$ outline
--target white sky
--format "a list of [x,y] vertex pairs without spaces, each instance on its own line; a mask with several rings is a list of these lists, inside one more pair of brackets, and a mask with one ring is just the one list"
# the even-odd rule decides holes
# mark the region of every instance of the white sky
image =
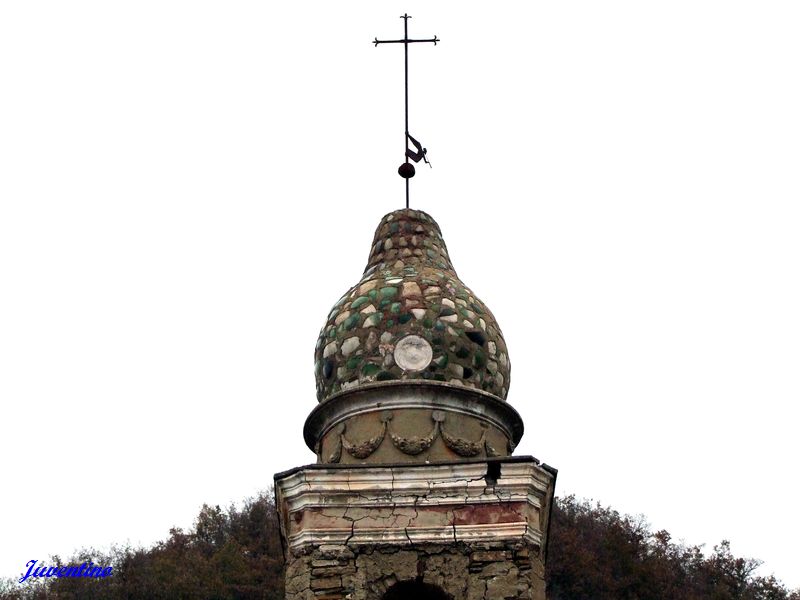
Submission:
[[312,348],[328,309],[363,271],[375,226],[385,213],[402,206],[402,49],[369,44],[374,37],[400,38],[405,10],[413,37],[440,36],[442,44],[411,48],[411,132],[427,146],[433,165],[412,181],[412,204],[438,219],[459,276],[492,308],[507,337],[512,365],[510,401],[524,417],[527,432],[518,450],[559,468],[558,494],[576,493],[637,514],[690,543],[714,544],[729,537],[737,554],[757,557],[787,583],[798,587],[798,401],[800,397],[800,206],[800,5],[790,1],[470,2],[91,2],[0,3],[0,439],[0,575],[16,575],[28,560],[116,542],[151,543],[166,536],[171,525],[190,526],[202,502],[228,504],[268,487],[275,472],[315,460],[302,441],[303,420],[315,405]]

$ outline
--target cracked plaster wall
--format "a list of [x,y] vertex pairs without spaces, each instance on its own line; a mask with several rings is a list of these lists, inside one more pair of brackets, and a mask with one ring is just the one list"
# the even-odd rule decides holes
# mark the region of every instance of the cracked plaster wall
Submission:
[[393,585],[406,580],[438,586],[453,600],[544,600],[544,554],[541,548],[546,544],[548,507],[552,497],[555,476],[529,457],[484,463],[326,469],[310,468],[275,478],[287,558],[286,600],[380,600]]

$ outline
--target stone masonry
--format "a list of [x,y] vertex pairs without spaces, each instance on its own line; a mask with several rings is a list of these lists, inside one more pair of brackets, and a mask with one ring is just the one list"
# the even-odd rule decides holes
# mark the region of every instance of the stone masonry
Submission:
[[544,600],[544,566],[549,515],[556,472],[528,456],[481,461],[425,465],[373,465],[355,466],[313,465],[276,475],[276,495],[287,561],[286,600],[380,600],[389,597],[392,588],[404,581],[439,591],[443,596],[413,594],[417,598],[447,598],[453,600],[486,600],[527,599]]

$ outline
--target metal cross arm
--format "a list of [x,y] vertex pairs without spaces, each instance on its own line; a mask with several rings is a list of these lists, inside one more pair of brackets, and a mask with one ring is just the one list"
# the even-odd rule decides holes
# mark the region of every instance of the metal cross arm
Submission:
[[376,37],[373,42],[376,46],[380,44],[399,43],[410,43],[431,42],[435,45],[441,40],[436,37],[429,39],[409,39],[387,40],[378,40]]

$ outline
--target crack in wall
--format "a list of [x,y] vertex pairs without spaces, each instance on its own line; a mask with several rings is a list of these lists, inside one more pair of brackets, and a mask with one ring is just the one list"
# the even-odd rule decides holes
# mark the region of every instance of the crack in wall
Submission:
[[[391,586],[403,581],[418,581],[439,587],[454,600],[544,600],[544,556],[537,540],[543,537],[540,506],[536,502],[538,495],[529,483],[505,470],[505,479],[495,470],[496,479],[473,467],[450,470],[449,476],[438,470],[435,477],[422,481],[420,477],[411,477],[405,467],[385,466],[373,481],[369,471],[359,471],[356,476],[336,474],[336,478],[326,484],[302,476],[310,489],[297,496],[295,513],[285,515],[286,523],[298,524],[300,535],[306,535],[288,555],[285,600],[381,600]],[[308,511],[302,519],[288,519],[303,511]]]

